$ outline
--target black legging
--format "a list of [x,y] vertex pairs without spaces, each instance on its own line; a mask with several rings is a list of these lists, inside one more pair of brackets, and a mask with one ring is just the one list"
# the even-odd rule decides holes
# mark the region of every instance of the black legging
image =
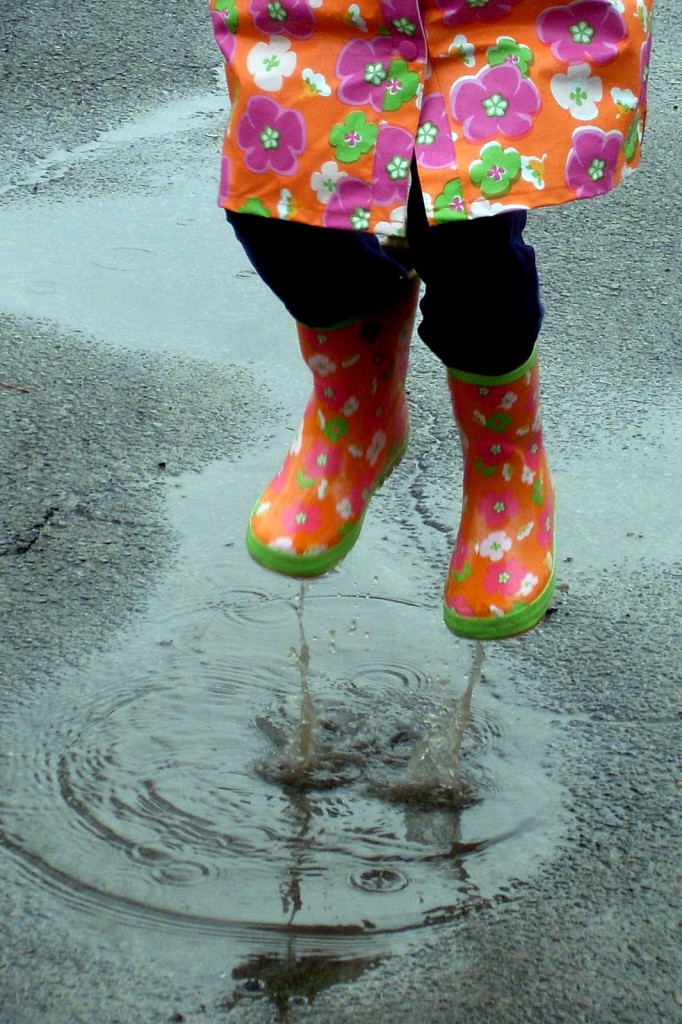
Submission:
[[409,270],[414,268],[424,285],[418,335],[446,366],[477,374],[494,375],[506,374],[524,363],[531,353],[540,329],[543,315],[533,247],[524,242],[525,210],[429,226],[417,177],[414,173],[408,201],[406,244],[382,246],[374,235],[319,227],[228,211],[227,217],[252,264],[265,284],[275,293],[295,319],[309,326],[326,327],[376,310],[390,303],[403,291]]

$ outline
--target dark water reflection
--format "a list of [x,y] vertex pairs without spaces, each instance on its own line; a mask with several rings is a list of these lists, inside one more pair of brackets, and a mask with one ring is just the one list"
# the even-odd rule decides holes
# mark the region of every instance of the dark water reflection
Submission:
[[[446,721],[471,672],[472,645],[453,646],[448,635],[438,644],[430,610],[383,598],[307,595],[305,607],[293,583],[291,599],[274,599],[262,592],[234,591],[212,605],[171,608],[160,603],[156,621],[122,643],[90,673],[71,678],[3,721],[5,783],[0,804],[0,828],[4,845],[18,860],[28,882],[57,889],[63,899],[88,913],[122,915],[147,927],[214,933],[224,930],[277,931],[362,938],[414,929],[458,913],[473,896],[491,898],[511,879],[524,877],[544,838],[559,796],[538,762],[548,724],[522,710],[502,707],[484,677],[473,700],[457,763],[462,779],[461,799],[454,803],[437,777],[416,779],[410,768],[420,744]],[[315,706],[309,723],[312,763],[292,765],[292,743],[300,742],[304,688]],[[301,643],[308,650],[303,677]]]

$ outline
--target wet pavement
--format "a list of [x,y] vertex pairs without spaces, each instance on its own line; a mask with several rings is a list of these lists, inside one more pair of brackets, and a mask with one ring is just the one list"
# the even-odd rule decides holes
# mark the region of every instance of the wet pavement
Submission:
[[[215,208],[216,157],[226,109],[209,25],[193,4],[168,3],[160,14],[118,1],[105,23],[63,1],[51,5],[51,50],[44,50],[44,19],[0,0],[4,61],[0,223],[0,1016],[2,1024],[321,1021],[641,1024],[682,1020],[680,970],[681,642],[681,404],[678,104],[672,71],[679,48],[671,0],[660,0],[651,87],[652,113],[643,167],[612,197],[534,215],[528,236],[538,249],[547,311],[541,354],[546,434],[559,496],[559,587],[542,627],[521,638],[481,646],[450,636],[441,621],[440,592],[454,532],[460,463],[442,370],[416,339],[408,381],[414,433],[407,457],[374,501],[357,547],[335,573],[304,585],[268,574],[250,561],[242,545],[247,514],[294,432],[308,385],[286,315],[258,281]],[[300,786],[290,773],[306,739],[313,754]]]

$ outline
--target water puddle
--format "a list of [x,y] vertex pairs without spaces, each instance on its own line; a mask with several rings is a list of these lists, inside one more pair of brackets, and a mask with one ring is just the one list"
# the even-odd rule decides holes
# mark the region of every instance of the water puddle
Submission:
[[79,912],[152,930],[244,940],[267,956],[269,937],[298,935],[310,955],[374,957],[385,947],[380,938],[414,934],[505,898],[554,852],[562,827],[561,788],[547,770],[547,752],[555,727],[550,718],[519,705],[501,666],[478,645],[452,638],[433,609],[390,595],[340,593],[334,576],[302,585],[261,571],[229,546],[210,541],[220,467],[183,481],[172,503],[188,542],[179,567],[153,599],[144,622],[127,631],[89,671],[57,678],[33,703],[29,695],[3,715],[3,772],[8,778],[0,799],[0,840],[17,863],[24,883],[48,888]]

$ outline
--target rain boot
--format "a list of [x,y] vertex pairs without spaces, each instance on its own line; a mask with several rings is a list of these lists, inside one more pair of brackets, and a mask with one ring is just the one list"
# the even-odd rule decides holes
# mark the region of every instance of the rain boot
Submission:
[[543,444],[536,348],[526,363],[516,371],[500,377],[487,377],[448,370],[449,386],[455,418],[460,431],[464,458],[463,496],[461,520],[445,586],[443,612],[446,625],[456,635],[480,639],[502,638],[525,632],[535,626],[546,612],[554,591],[554,490]]
[[271,570],[294,576],[316,576],[331,570],[350,550],[358,539],[369,499],[402,458],[408,443],[409,418],[404,387],[419,290],[418,279],[409,282],[404,296],[385,309],[343,325],[319,330],[297,324],[302,356],[313,376],[313,388],[299,432],[279,471],[267,487],[251,512],[246,539],[247,549],[253,558]]

